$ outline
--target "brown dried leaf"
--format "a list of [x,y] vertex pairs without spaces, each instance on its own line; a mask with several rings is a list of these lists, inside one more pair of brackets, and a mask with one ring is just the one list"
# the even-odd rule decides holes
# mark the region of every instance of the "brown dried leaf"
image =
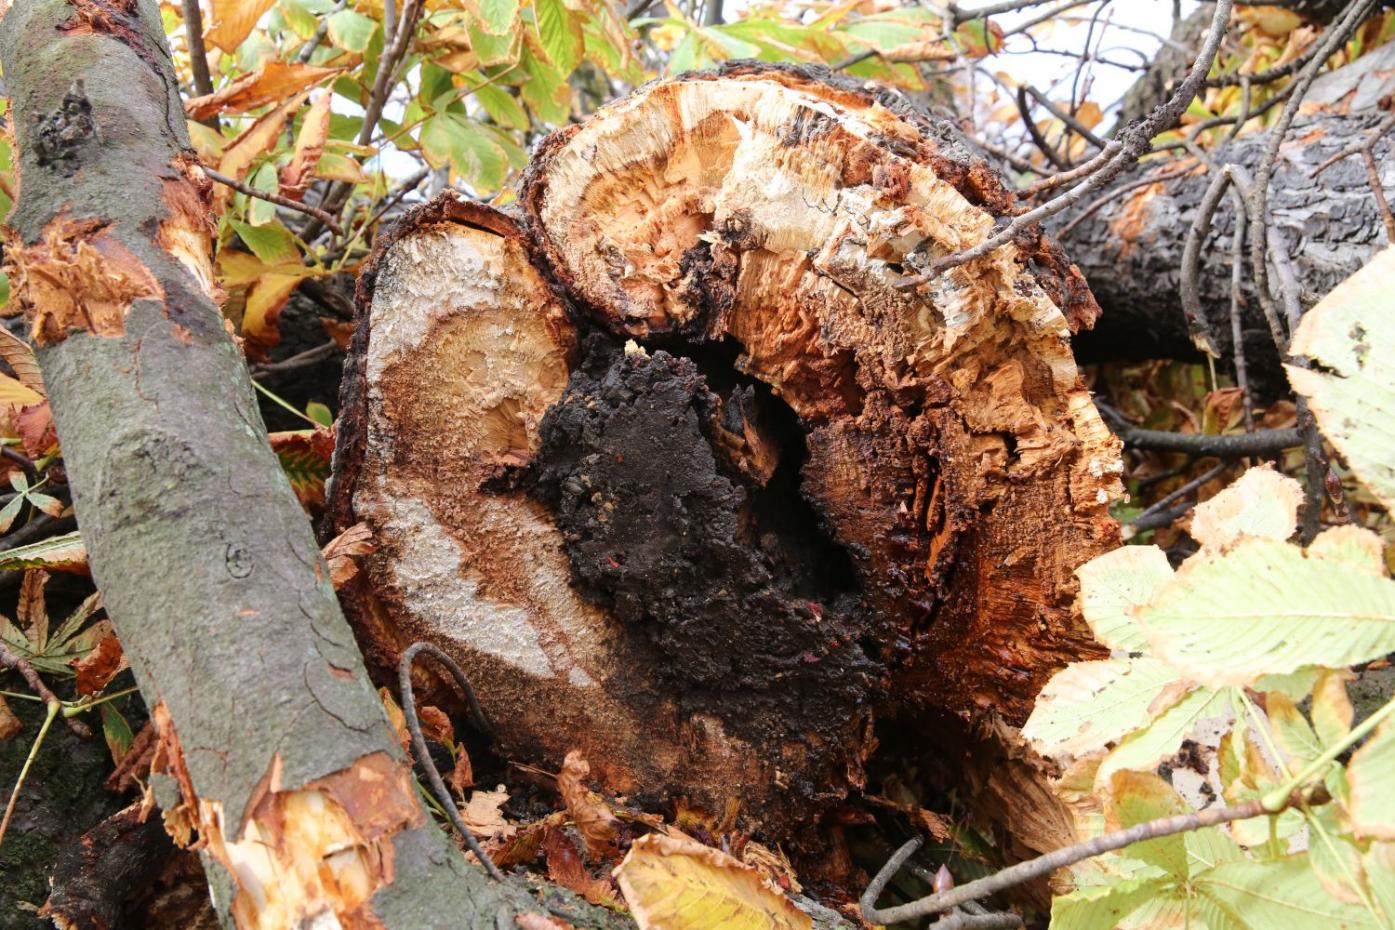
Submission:
[[32,349],[25,341],[14,335],[6,328],[0,326],[0,356],[9,366],[20,383],[40,398],[47,396],[40,369]]
[[385,687],[380,687],[378,692],[386,714],[404,752],[410,753],[411,745],[411,736],[406,725],[405,715],[390,690]]
[[507,822],[501,808],[509,797],[506,790],[501,785],[496,791],[477,791],[473,792],[468,803],[461,811],[461,817],[465,824],[480,842],[511,836],[516,832],[517,828]]
[[282,195],[295,200],[301,199],[311,183],[330,130],[330,101],[332,94],[328,91],[322,91],[313,101],[302,122],[291,161],[281,170],[279,178]]
[[35,654],[42,654],[48,641],[49,621],[44,594],[44,590],[50,575],[42,570],[26,570],[22,580],[17,609],[17,618],[23,628]]
[[40,403],[25,407],[19,411],[14,422],[25,452],[32,457],[39,457],[56,449],[58,443],[49,402],[45,400]]
[[80,694],[92,695],[101,692],[120,671],[128,667],[128,662],[110,621],[104,619],[94,625],[96,644],[93,649],[84,656],[70,663],[75,670],[77,688]]
[[[241,180],[256,157],[273,148],[277,143],[279,135],[286,123],[299,108],[308,95],[308,90],[296,94],[279,107],[260,117],[224,151],[217,170],[223,175]],[[223,185],[218,185],[214,194],[214,213],[220,213],[224,210],[231,195],[231,189]]]
[[0,695],[0,741],[8,740],[18,734],[22,729],[22,723],[9,706],[4,697]]
[[329,568],[331,583],[336,590],[340,589],[358,574],[357,557],[372,553],[376,547],[371,528],[365,523],[358,523],[348,528],[324,546],[322,553]]
[[281,101],[295,93],[318,84],[331,76],[339,73],[339,69],[327,68],[297,63],[288,63],[273,59],[264,64],[256,70],[241,76],[215,93],[189,100],[185,104],[186,113],[191,120],[202,120],[219,113],[242,113],[270,103]]
[[557,780],[559,789],[571,818],[585,841],[587,854],[590,859],[601,861],[614,858],[618,851],[617,845],[618,821],[603,800],[586,786],[585,781],[591,769],[578,751],[574,750],[567,753]]
[[356,327],[353,323],[324,316],[320,316],[319,320],[326,333],[341,350],[347,351],[350,347],[351,342]]
[[455,762],[448,782],[450,786],[457,795],[463,797],[466,791],[475,785],[471,760],[464,745],[457,744]]
[[543,838],[542,845],[548,866],[548,876],[554,882],[577,893],[593,904],[613,908],[621,905],[608,877],[597,877],[589,873],[579,851],[564,829],[554,828],[547,831]]
[[438,708],[432,705],[423,705],[419,707],[418,716],[424,738],[446,746],[454,743],[453,727],[448,716]]

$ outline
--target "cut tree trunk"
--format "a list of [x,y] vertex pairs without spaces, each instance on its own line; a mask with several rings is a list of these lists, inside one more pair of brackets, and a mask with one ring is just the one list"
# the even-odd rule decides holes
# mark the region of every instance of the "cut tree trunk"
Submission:
[[[1103,311],[1093,331],[1076,341],[1081,360],[1197,356],[1181,306],[1180,285],[1183,249],[1210,178],[1202,169],[1142,186],[1130,187],[1146,177],[1166,174],[1196,160],[1185,156],[1149,159],[1119,179],[1100,210],[1076,222],[1091,200],[1053,220],[1053,226],[1086,278]],[[1304,103],[1304,113],[1281,149],[1269,193],[1271,225],[1289,251],[1309,306],[1391,241],[1361,156],[1355,154],[1326,168],[1316,179],[1309,175],[1333,155],[1371,135],[1387,114],[1378,107],[1395,88],[1395,43],[1317,79]],[[1231,359],[1231,257],[1236,213],[1228,196],[1217,211],[1200,253],[1198,288],[1206,324],[1223,360]],[[1242,283],[1242,332],[1250,373],[1263,393],[1286,393],[1289,388],[1253,286],[1246,246]],[[1255,131],[1210,154],[1216,164],[1236,163],[1254,169],[1269,142],[1269,133]],[[1374,153],[1384,191],[1395,189],[1395,135],[1387,134],[1375,143]]]
[[463,858],[420,808],[410,766],[369,681],[305,516],[267,442],[244,364],[212,299],[210,190],[192,154],[158,5],[152,0],[30,0],[10,6],[0,27],[0,50],[19,151],[20,196],[5,235],[5,270],[34,334],[93,575],[159,731],[160,796],[167,828],[183,844],[196,832],[226,927],[448,928],[504,926],[516,913],[544,908],[519,886],[493,883]]
[[412,639],[427,638],[455,655],[473,679],[507,756],[556,767],[567,749],[581,749],[608,790],[660,802],[679,796],[718,812],[733,805],[776,834],[860,786],[877,714],[896,712],[907,725],[945,711],[1010,735],[1054,670],[1097,649],[1073,608],[1075,566],[1118,543],[1107,506],[1118,489],[1119,451],[1079,382],[1067,337],[1097,310],[1076,271],[1038,234],[944,275],[923,297],[895,285],[930,258],[978,243],[1012,202],[996,176],[947,129],[892,97],[800,69],[741,65],[653,84],[544,141],[524,178],[522,224],[486,207],[445,197],[408,216],[378,247],[359,284],[360,322],[346,375],[331,508],[340,528],[366,521],[380,545],[350,603],[361,641],[382,668]]

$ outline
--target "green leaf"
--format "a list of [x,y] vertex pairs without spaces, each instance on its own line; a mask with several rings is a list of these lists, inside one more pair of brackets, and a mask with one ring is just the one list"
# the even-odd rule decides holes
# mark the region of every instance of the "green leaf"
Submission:
[[[8,303],[10,296],[10,282],[7,274],[0,272],[0,308],[5,307]],[[4,206],[0,204],[0,209]],[[7,213],[8,209],[3,212]]]
[[582,32],[579,24],[562,0],[533,0],[539,39],[550,61],[563,74],[569,74],[581,60],[584,49]]
[[24,494],[18,494],[8,502],[0,510],[0,533],[7,532],[10,528],[19,514],[25,502]]
[[1337,900],[1325,891],[1315,875],[1307,855],[1301,854],[1268,861],[1236,860],[1203,872],[1191,881],[1197,895],[1198,911],[1212,930],[1233,927],[1245,930],[1334,930],[1376,929],[1380,926],[1367,910]]
[[1146,902],[1157,897],[1166,890],[1167,880],[1148,879],[1124,881],[1074,892],[1056,897],[1052,900],[1050,930],[1114,930],[1130,914]]
[[289,231],[279,223],[269,223],[265,225],[257,226],[237,220],[231,220],[231,225],[243,242],[264,264],[273,266],[285,263],[299,263],[301,259],[300,253]]
[[478,0],[477,5],[480,15],[477,21],[483,30],[492,36],[507,36],[516,28],[519,15],[519,0]]
[[315,422],[327,428],[333,426],[334,416],[332,412],[328,406],[322,403],[312,401],[306,405],[306,413],[309,418]]
[[[1146,658],[1092,661],[1073,664],[1055,675],[1038,696],[1032,713],[1021,733],[1044,755],[1068,754],[1078,756],[1097,750],[1145,726],[1168,706],[1181,700],[1191,688],[1180,681],[1175,670],[1165,662]],[[1170,687],[1173,693],[1160,707],[1155,705]]]
[[1381,912],[1388,926],[1395,927],[1395,843],[1373,842],[1363,857],[1363,866],[1367,879],[1367,886],[1370,890],[1375,904]]
[[474,90],[474,95],[491,118],[502,127],[522,131],[529,129],[531,122],[522,105],[512,94],[497,85],[484,85]]
[[64,646],[78,634],[84,623],[94,615],[102,607],[100,593],[93,593],[86,598],[79,605],[57,628],[50,637],[50,643]]
[[1137,616],[1147,630],[1152,654],[1169,662],[1186,677],[1215,687],[1252,684],[1260,675],[1290,672],[1309,665],[1337,668],[1375,659],[1395,650],[1395,582],[1325,559],[1308,559],[1299,548],[1270,539],[1246,538],[1222,556],[1195,556],[1151,604],[1138,610]]
[[1311,726],[1294,701],[1285,695],[1277,692],[1266,695],[1265,708],[1270,730],[1278,750],[1286,757],[1283,761],[1294,771],[1321,755],[1323,748]]
[[1147,604],[1175,576],[1166,555],[1158,546],[1123,546],[1092,560],[1075,571],[1081,585],[1081,606],[1086,620],[1099,641],[1110,648],[1136,653],[1147,651],[1146,633],[1133,617],[1133,609]]
[[97,706],[101,718],[104,738],[114,763],[119,763],[129,750],[134,741],[134,734],[129,724],[110,701]]
[[52,517],[60,517],[67,506],[61,501],[48,495],[40,493],[30,493],[27,498],[33,506]]
[[[1111,828],[1126,829],[1146,822],[1189,812],[1188,806],[1169,784],[1151,772],[1118,771],[1110,778],[1107,799],[1107,820]],[[1174,834],[1132,844],[1125,849],[1126,855],[1161,868],[1175,879],[1184,881],[1190,873],[1187,848],[1182,834]]]
[[1358,905],[1363,904],[1364,869],[1362,862],[1362,850],[1346,831],[1336,804],[1330,803],[1307,812],[1309,831],[1307,847],[1311,863],[1317,878],[1328,894],[1348,903]]
[[1354,831],[1358,836],[1383,840],[1395,840],[1395,718],[1387,718],[1376,730],[1370,739],[1352,756],[1347,773],[1350,787],[1350,813]]
[[571,91],[565,75],[549,62],[537,57],[529,50],[525,49],[520,61],[529,78],[521,87],[520,91],[524,101],[541,121],[556,124],[563,124],[568,120]]
[[332,15],[328,19],[327,36],[332,44],[347,51],[363,54],[366,51],[378,27],[378,23],[370,17],[358,13],[353,10],[346,9]]
[[505,64],[512,65],[518,56],[518,51],[521,41],[522,30],[514,30],[509,34],[501,36],[491,35],[479,27],[478,23],[472,22],[468,28],[471,49],[481,65],[488,66]]
[[86,555],[79,531],[52,537],[42,541],[14,548],[0,552],[0,571],[12,571],[33,568],[42,568],[72,572],[86,571]]
[[1363,482],[1387,508],[1395,507],[1395,432],[1390,425],[1395,419],[1395,368],[1389,361],[1395,354],[1395,315],[1392,311],[1392,292],[1395,288],[1395,247],[1387,247],[1305,313],[1291,344],[1291,354],[1306,357],[1317,364],[1312,367],[1285,366],[1295,391],[1306,397],[1325,438],[1333,443]]
[[[268,160],[262,164],[248,180],[249,185],[257,190],[274,194],[279,191],[279,182],[276,165]],[[248,197],[247,221],[255,226],[263,226],[276,220],[276,205],[260,198]]]

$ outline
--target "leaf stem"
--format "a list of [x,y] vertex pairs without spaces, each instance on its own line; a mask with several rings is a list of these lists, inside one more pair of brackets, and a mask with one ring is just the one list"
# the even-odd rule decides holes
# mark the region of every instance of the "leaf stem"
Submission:
[[1275,813],[1287,806],[1289,796],[1321,772],[1343,752],[1374,730],[1381,722],[1395,713],[1395,698],[1393,698],[1350,731],[1345,739],[1328,748],[1283,785],[1265,794],[1261,799],[1261,803],[1266,812]]
[[45,738],[52,723],[57,716],[61,705],[55,701],[47,705],[46,716],[15,783],[5,810],[3,818],[0,822],[0,844],[2,844],[12,818],[20,793],[36,755]]

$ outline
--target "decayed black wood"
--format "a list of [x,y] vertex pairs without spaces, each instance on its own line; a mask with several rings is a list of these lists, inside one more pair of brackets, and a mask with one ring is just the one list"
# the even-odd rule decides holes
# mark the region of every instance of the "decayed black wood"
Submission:
[[161,863],[176,852],[158,816],[154,814],[142,820],[140,804],[136,803],[101,822],[63,850],[50,877],[52,892],[42,914],[67,930],[107,930],[119,924],[125,901],[151,878]]

